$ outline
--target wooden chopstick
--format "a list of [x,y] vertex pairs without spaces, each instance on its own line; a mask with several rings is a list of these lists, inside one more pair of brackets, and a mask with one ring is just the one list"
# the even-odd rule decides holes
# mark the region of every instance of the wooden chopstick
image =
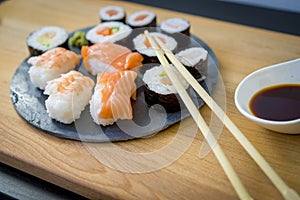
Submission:
[[173,64],[177,69],[189,83],[200,96],[203,100],[225,125],[228,129],[235,137],[253,159],[264,172],[277,188],[285,199],[300,199],[299,195],[293,189],[289,188],[285,182],[281,178],[273,169],[263,157],[255,148],[232,121],[226,114],[211,97],[202,87],[198,82],[188,71],[169,49],[158,39],[154,37],[155,40]]
[[167,74],[177,91],[179,95],[185,104],[191,115],[195,121],[199,128],[203,134],[206,140],[212,149],[217,158],[237,193],[240,199],[252,199],[252,198],[247,191],[244,186],[241,182],[238,176],[218,143],[211,132],[209,128],[200,114],[199,111],[177,77],[170,66],[162,51],[160,50],[155,42],[150,35],[148,31],[145,31],[145,34],[151,45],[154,49],[159,60]]

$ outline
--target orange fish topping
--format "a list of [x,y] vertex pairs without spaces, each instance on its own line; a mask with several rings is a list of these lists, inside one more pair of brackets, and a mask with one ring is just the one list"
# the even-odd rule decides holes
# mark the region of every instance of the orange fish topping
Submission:
[[91,67],[88,62],[89,59],[94,58],[101,60],[101,62],[105,63],[121,71],[125,70],[129,70],[138,67],[142,66],[143,56],[138,53],[132,53],[131,50],[126,47],[117,44],[106,42],[102,43],[98,43],[91,46],[83,46],[81,49],[81,54],[83,58],[85,67],[89,73],[90,71],[91,73]]
[[39,60],[37,61],[36,66],[41,66],[46,65],[46,68],[63,68],[67,62],[74,62],[75,65],[79,64],[80,60],[80,56],[73,52],[74,51],[67,50],[61,47],[57,47],[46,52],[39,56]]
[[130,96],[135,97],[135,93],[136,87],[134,81],[137,75],[135,71],[127,70],[129,71],[113,72],[99,73],[97,79],[97,85],[101,85],[100,91],[102,96],[101,101],[102,106],[100,112],[98,113],[98,117],[104,119],[109,119],[119,117],[114,115],[116,111],[120,114],[126,110],[130,107],[131,108],[130,100]]
[[106,13],[107,15],[112,16],[116,15],[119,13],[117,12],[119,11],[115,10],[111,9],[113,10],[107,10]]
[[105,118],[103,119],[113,118],[113,115],[111,107],[112,107],[111,104],[112,103],[110,99],[112,94],[115,89],[115,87],[118,83],[118,82],[125,73],[125,71],[120,72],[102,73],[98,76],[97,84],[103,84],[104,86],[105,87],[101,90],[102,98],[102,102],[103,104],[102,109],[99,114],[99,118]]
[[140,15],[135,18],[134,21],[141,21],[148,17],[148,14],[142,14],[144,15]]
[[91,78],[86,77],[80,73],[74,70],[73,70],[65,74],[64,74],[59,78],[55,79],[49,83],[52,84],[56,84],[57,86],[57,92],[66,94],[76,92],[77,95],[81,92],[83,91],[83,86],[93,86],[94,84],[94,83]]
[[99,35],[108,36],[113,34],[112,28],[110,27],[102,27],[95,32]]
[[[152,47],[148,39],[146,38],[145,37],[144,43],[147,48],[152,48]],[[166,40],[164,38],[157,36],[155,37],[157,37],[165,44],[166,44]]]

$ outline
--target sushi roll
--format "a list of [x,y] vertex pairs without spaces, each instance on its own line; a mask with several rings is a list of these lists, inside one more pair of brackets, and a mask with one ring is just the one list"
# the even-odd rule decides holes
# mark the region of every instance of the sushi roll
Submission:
[[180,33],[184,34],[188,36],[190,36],[190,25],[189,21],[186,20],[182,18],[170,18],[161,22],[160,27],[164,32],[171,34],[176,33]]
[[118,6],[108,6],[101,8],[98,13],[100,20],[103,24],[103,22],[116,21],[124,23],[126,22],[126,15],[125,11],[122,7]]
[[33,32],[27,37],[26,42],[31,56],[36,56],[41,54],[50,49],[57,47],[62,47],[67,48],[68,46],[68,32],[64,29],[59,27],[53,26],[45,26]]
[[112,43],[108,42],[103,42],[105,43],[100,43],[89,46],[82,46],[81,52],[84,64],[85,69],[91,74],[96,75],[100,72],[114,72],[128,70],[132,70],[141,66],[142,66],[143,56],[136,52],[131,52],[127,47]]
[[127,25],[121,22],[104,22],[94,27],[87,32],[86,37],[86,38],[89,42],[93,44],[105,42],[111,42],[113,43],[121,40],[127,37],[131,33],[132,29]]
[[204,48],[200,47],[193,47],[181,51],[174,55],[176,56],[176,57],[186,68],[194,77],[196,79],[199,81],[201,81],[205,79],[207,75],[208,59],[208,53]]
[[49,82],[48,83],[44,92],[44,94],[49,95],[49,96],[45,102],[46,109],[49,116],[54,119],[65,124],[69,124],[79,118],[81,113],[89,102],[92,95],[92,91],[94,84],[92,79],[83,75],[79,72],[75,71],[71,71],[61,75],[61,77],[55,79]]
[[129,25],[133,28],[151,27],[156,27],[156,14],[150,11],[144,10],[142,11],[135,12],[129,16],[128,21],[128,25]]
[[[169,78],[168,77],[162,66],[160,65],[161,66],[156,66],[146,71],[142,79],[145,84],[144,87],[144,94],[146,103],[149,105],[159,104],[163,106],[167,112],[175,112],[180,111],[181,108],[177,90],[176,89]],[[186,89],[190,86],[189,85],[178,71],[173,67],[174,68],[172,68],[181,82],[184,88]]]
[[44,90],[47,83],[49,81],[59,77],[61,74],[66,73],[74,69],[80,62],[80,56],[71,51],[65,49],[60,47],[57,47],[46,52],[39,56],[34,56],[29,58],[27,62],[32,65],[28,71],[31,81],[34,86],[38,87],[42,90]]
[[[138,52],[143,55],[144,59],[144,63],[158,63],[158,59],[156,56],[155,50],[152,48],[150,43],[143,33],[141,34],[140,34],[133,39],[134,49]],[[159,38],[166,46],[166,47],[172,51],[174,51],[177,46],[177,42],[174,38],[162,33],[158,32],[151,32],[150,35]]]
[[126,119],[131,119],[133,118],[131,102],[131,96],[135,95],[136,87],[135,80],[138,74],[134,71],[129,70],[127,71],[100,73],[97,76],[97,82],[94,91],[94,93],[90,101],[90,113],[95,123],[104,126],[112,124],[119,119],[123,120]]

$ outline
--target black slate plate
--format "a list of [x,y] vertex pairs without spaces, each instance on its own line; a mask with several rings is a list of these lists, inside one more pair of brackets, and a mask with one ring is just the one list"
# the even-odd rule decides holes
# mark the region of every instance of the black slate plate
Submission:
[[[145,102],[142,87],[142,77],[145,69],[151,67],[147,64],[143,66],[139,72],[137,80],[137,100],[133,104],[133,120],[119,120],[114,124],[106,127],[100,126],[94,123],[89,113],[89,104],[82,113],[80,119],[69,125],[64,124],[50,118],[47,113],[44,102],[47,98],[40,89],[34,87],[31,83],[28,72],[31,65],[27,64],[28,57],[18,67],[11,81],[10,94],[12,102],[19,115],[32,125],[50,134],[58,137],[83,141],[92,142],[122,141],[136,138],[149,137],[189,116],[188,112],[183,104],[181,111],[173,113],[166,113],[163,108],[157,105],[150,108]],[[218,63],[216,57],[210,48],[200,39],[195,36],[192,36],[193,43],[204,48],[209,52],[208,69],[208,75],[205,81],[199,83],[210,93],[212,92],[218,79]],[[202,99],[195,94],[193,90],[189,88],[190,93],[198,107],[203,105]],[[78,66],[78,70],[84,74],[89,76],[95,80],[95,78],[86,72],[83,66]],[[81,50],[73,47],[69,48],[77,53]],[[79,30],[87,31],[90,27]]]

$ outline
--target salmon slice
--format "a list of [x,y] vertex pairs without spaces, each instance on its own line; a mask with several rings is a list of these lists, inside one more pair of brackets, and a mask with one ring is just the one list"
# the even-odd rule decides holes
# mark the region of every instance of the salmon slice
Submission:
[[119,12],[117,10],[111,9],[112,10],[108,10],[107,9],[106,14],[110,16],[110,17],[118,14]]
[[138,67],[142,66],[143,56],[138,53],[132,53],[131,50],[126,47],[116,44],[108,42],[98,43],[93,45],[89,47],[84,45],[81,50],[81,54],[83,59],[86,70],[94,75],[100,72],[114,72],[118,71],[131,70]]
[[[102,125],[106,125],[114,123],[117,119],[131,119],[133,118],[131,102],[130,98],[136,90],[135,80],[138,74],[135,71],[127,70],[125,71],[113,72],[99,73],[97,77],[97,82],[94,94],[90,103],[91,105],[91,114],[95,122]],[[100,96],[102,98],[97,99],[96,96]]]
[[80,60],[80,56],[73,52],[61,47],[57,47],[46,52],[39,56],[35,56],[30,58],[27,63],[37,66],[35,67],[43,67],[48,69],[55,68],[64,68],[67,64],[75,67],[75,66],[79,64]]
[[113,31],[112,33],[112,28],[110,27],[103,27],[95,32],[97,33],[97,34],[105,36],[112,35]]

